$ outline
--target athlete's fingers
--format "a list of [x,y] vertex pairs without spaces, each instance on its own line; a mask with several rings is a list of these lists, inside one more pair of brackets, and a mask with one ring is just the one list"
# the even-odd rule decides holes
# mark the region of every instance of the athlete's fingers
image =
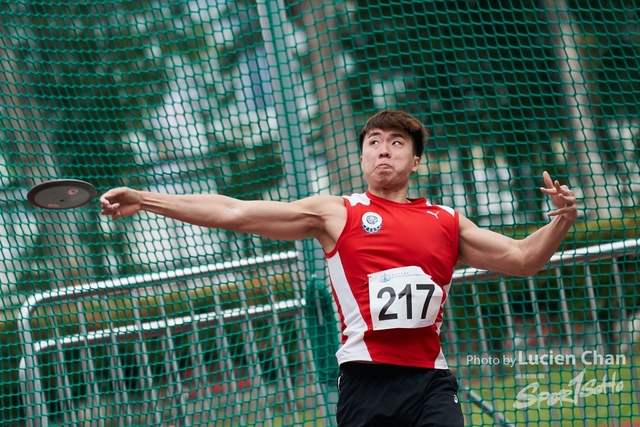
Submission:
[[562,195],[562,197],[564,202],[564,206],[560,206],[559,207],[560,203],[556,202],[557,209],[549,212],[546,214],[550,217],[559,216],[563,216],[568,219],[573,220],[577,218],[578,214],[576,202],[575,198]]
[[553,183],[551,178],[548,172],[544,170],[543,175],[543,179],[544,183],[548,189],[552,189],[553,187]]
[[570,206],[568,206],[566,207],[560,208],[553,211],[548,212],[547,215],[551,217],[552,216],[558,216],[566,213],[570,213],[575,210],[574,207]]

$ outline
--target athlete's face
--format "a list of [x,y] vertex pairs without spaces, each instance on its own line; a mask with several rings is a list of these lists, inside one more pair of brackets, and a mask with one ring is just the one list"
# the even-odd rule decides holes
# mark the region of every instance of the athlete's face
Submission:
[[410,135],[406,131],[391,128],[386,130],[380,129],[373,129],[364,139],[362,153],[360,160],[365,180],[370,186],[380,186],[386,189],[400,189],[408,184],[411,173],[417,171],[421,158],[413,154],[413,142]]

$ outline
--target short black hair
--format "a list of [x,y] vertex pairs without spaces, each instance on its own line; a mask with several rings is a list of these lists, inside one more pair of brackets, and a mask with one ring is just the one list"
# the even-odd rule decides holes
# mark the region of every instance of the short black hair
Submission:
[[413,141],[413,150],[415,156],[421,157],[424,152],[424,149],[428,136],[427,132],[424,126],[419,120],[407,113],[402,111],[388,110],[384,110],[377,113],[369,119],[360,132],[359,137],[359,143],[360,153],[362,153],[365,136],[375,129],[387,130],[393,128],[400,129],[409,133]]

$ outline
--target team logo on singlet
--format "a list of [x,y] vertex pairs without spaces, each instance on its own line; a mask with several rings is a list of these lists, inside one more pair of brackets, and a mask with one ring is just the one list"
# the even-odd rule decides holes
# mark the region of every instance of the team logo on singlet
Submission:
[[372,212],[368,212],[363,215],[362,220],[362,226],[364,230],[368,233],[374,233],[380,230],[382,225],[382,218],[379,214]]

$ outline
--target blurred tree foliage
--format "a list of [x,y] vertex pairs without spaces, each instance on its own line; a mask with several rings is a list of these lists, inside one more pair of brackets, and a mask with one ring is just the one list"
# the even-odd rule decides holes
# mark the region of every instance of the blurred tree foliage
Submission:
[[[13,90],[11,99],[6,98],[0,118],[4,135],[0,148],[13,168],[7,187],[25,188],[46,179],[67,177],[92,181],[100,190],[124,184],[139,185],[142,181],[133,147],[122,142],[122,136],[140,125],[140,119],[161,102],[169,87],[162,56],[150,55],[153,48],[166,51],[177,50],[183,37],[170,17],[179,11],[168,3],[163,7],[153,6],[162,17],[155,16],[150,2],[98,3],[32,1],[16,3],[3,3],[0,24],[4,37],[3,56],[11,68],[5,71],[6,80]],[[110,276],[98,213],[94,211],[68,212],[69,225],[62,227],[56,222],[56,215],[37,211],[32,212],[37,232],[17,231],[25,237],[12,246],[15,261],[20,265],[16,287],[21,290],[47,289],[76,277],[106,278]],[[131,272],[124,236],[116,231],[108,239],[118,251],[121,273]],[[19,229],[21,224],[10,224]],[[20,218],[17,211],[13,219]]]
[[[387,84],[387,107],[406,109],[422,119],[433,133],[427,150],[437,158],[450,160],[455,149],[463,167],[467,202],[474,205],[473,147],[480,145],[488,167],[497,155],[506,157],[511,175],[511,187],[516,207],[521,212],[540,212],[535,193],[536,181],[545,169],[562,181],[590,187],[595,185],[586,177],[570,176],[571,166],[557,160],[554,153],[570,155],[574,139],[566,105],[572,102],[563,87],[561,61],[554,51],[553,26],[544,2],[519,0],[514,2],[494,1],[469,1],[357,2],[343,31],[343,44],[354,59],[358,71],[350,74],[350,84],[353,101],[359,111],[369,112],[377,109],[375,87]],[[637,129],[637,108],[640,91],[638,9],[633,1],[571,2],[566,18],[571,20],[573,34],[568,37],[576,43],[587,43],[579,47],[584,59],[580,69],[573,69],[571,75],[592,78],[588,83],[591,120],[596,124],[597,143],[607,170],[618,172],[621,182],[626,182],[627,162],[618,155],[626,149],[607,132],[614,121]],[[441,196],[438,188],[431,188],[432,196]],[[628,155],[637,162],[636,148]],[[471,209],[466,212],[473,218],[477,214]],[[554,142],[561,142],[565,147],[554,147]]]

